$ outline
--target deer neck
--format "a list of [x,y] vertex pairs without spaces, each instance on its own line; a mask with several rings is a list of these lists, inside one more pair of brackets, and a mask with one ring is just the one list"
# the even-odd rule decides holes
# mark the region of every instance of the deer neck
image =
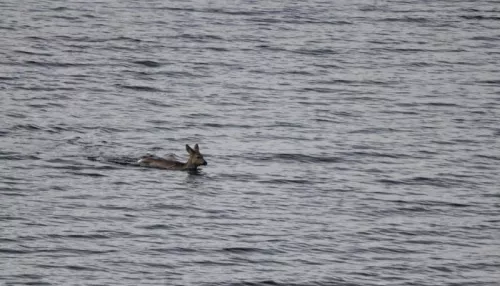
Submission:
[[197,169],[197,166],[193,164],[188,160],[184,165],[183,168],[185,170],[193,170]]

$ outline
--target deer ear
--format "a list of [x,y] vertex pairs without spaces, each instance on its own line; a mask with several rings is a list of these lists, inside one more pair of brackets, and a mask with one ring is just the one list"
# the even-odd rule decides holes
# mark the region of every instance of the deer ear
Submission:
[[196,152],[199,152],[199,148],[198,144],[195,144],[194,149]]
[[186,145],[186,151],[190,154],[192,154],[194,152],[192,148],[187,144]]

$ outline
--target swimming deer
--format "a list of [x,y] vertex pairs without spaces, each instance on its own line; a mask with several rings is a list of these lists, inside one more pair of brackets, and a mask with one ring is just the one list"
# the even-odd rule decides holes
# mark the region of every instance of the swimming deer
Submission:
[[157,168],[175,170],[197,170],[198,166],[205,165],[206,167],[207,163],[204,159],[203,156],[199,151],[199,147],[198,144],[195,145],[193,150],[187,143],[186,145],[186,149],[189,154],[189,158],[187,162],[183,163],[175,160],[171,160],[157,157],[152,155],[148,155],[141,158],[138,162],[140,166],[152,167]]

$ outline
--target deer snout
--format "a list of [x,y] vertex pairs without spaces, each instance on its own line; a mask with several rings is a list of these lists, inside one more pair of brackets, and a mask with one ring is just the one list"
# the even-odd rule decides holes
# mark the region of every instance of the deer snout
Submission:
[[206,166],[208,164],[205,160],[202,165]]

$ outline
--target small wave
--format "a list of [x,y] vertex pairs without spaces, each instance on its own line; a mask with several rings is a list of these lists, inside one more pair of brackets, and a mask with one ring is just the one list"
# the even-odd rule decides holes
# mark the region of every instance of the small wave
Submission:
[[428,106],[432,106],[449,107],[459,107],[460,105],[454,103],[438,102],[428,102],[430,103],[426,103],[424,104]]
[[283,23],[292,24],[305,24],[324,25],[336,25],[334,26],[343,25],[352,25],[355,23],[348,21],[341,21],[343,20],[335,21],[324,21],[312,19],[303,19],[299,20],[287,20],[283,21]]
[[80,17],[75,17],[63,15],[53,15],[50,17],[55,18],[62,19],[72,21],[78,20],[79,18]]
[[321,156],[316,156],[300,154],[284,153],[278,154],[264,154],[252,156],[246,159],[257,161],[288,161],[308,163],[315,163],[319,162],[324,163],[336,163],[342,161],[341,157]]
[[401,18],[384,18],[379,21],[392,22],[400,22],[417,23],[425,23],[430,21],[431,20],[427,18],[415,17],[405,17]]
[[500,20],[500,17],[496,16],[492,16],[474,15],[462,15],[458,17],[460,17],[465,19],[474,20]]
[[440,266],[428,266],[429,269],[438,271],[440,272],[451,273],[455,272],[455,270],[448,268],[450,267]]
[[417,203],[419,203],[423,205],[432,206],[445,206],[457,208],[464,208],[471,207],[474,205],[468,204],[451,202],[437,201],[417,201]]
[[295,179],[272,179],[270,180],[264,180],[260,181],[261,183],[274,184],[281,184],[279,185],[286,184],[311,184],[311,180]]
[[96,173],[80,172],[66,172],[66,173],[75,175],[79,176],[94,177],[94,178],[101,177],[106,177],[108,176],[100,173]]
[[31,55],[49,56],[53,56],[53,54],[51,53],[44,53],[37,51],[33,51],[19,50],[15,50],[16,53]]
[[302,49],[293,50],[290,52],[307,55],[327,55],[338,54],[338,52],[332,49],[306,49],[300,48]]
[[475,36],[470,38],[471,40],[486,41],[496,41],[500,40],[500,37],[497,36],[497,37],[478,36]]
[[302,70],[289,70],[291,71],[287,71],[276,73],[279,74],[284,74],[299,75],[308,76],[312,76],[316,75],[314,73]]
[[23,39],[26,39],[31,40],[42,41],[46,41],[46,38],[37,36],[28,36]]
[[0,160],[40,160],[41,158],[37,156],[30,154],[9,153],[6,153],[0,152]]
[[229,49],[221,47],[208,47],[205,49],[214,51],[219,52],[225,52],[229,51]]
[[[449,211],[449,208],[464,208],[471,207],[471,205],[457,203],[451,202],[440,201],[420,200],[387,200],[371,199],[373,200],[382,201],[385,203],[383,204],[392,203],[398,206],[390,209],[391,214],[396,210],[399,212],[410,213],[424,213],[429,214],[433,213],[435,214]],[[396,233],[403,234],[407,236],[417,236],[421,234],[421,232],[409,231],[394,230],[393,232]],[[382,232],[389,232],[385,228]],[[381,211],[381,213],[386,213],[386,211]],[[425,232],[429,234],[426,230]]]
[[349,131],[348,133],[353,134],[373,134],[390,133],[394,133],[399,131],[399,130],[387,127],[374,127],[372,128],[367,128]]
[[[51,238],[61,238],[80,239],[86,240],[89,239],[109,239],[110,237],[106,235],[98,234],[70,234],[66,235],[56,234],[51,234],[47,236]],[[110,251],[105,251],[108,252]]]
[[266,254],[271,254],[284,253],[284,251],[275,249],[276,248],[270,249],[266,249],[251,247],[225,247],[227,248],[222,248],[222,251],[237,254],[257,253]]
[[242,16],[253,16],[265,14],[269,11],[257,11],[241,10],[237,11],[231,10],[227,10],[216,8],[210,8],[206,9],[200,10],[200,12],[215,13],[231,15]]
[[217,42],[218,43],[224,40],[224,38],[214,35],[206,34],[189,34],[185,33],[174,37],[175,38],[187,39],[191,41],[202,43],[204,43]]
[[0,253],[7,254],[24,254],[32,252],[29,250],[24,250],[8,248],[0,248]]
[[358,284],[344,282],[342,278],[334,281],[311,281],[291,282],[289,281],[285,282],[281,282],[273,280],[256,280],[254,281],[250,280],[235,282],[234,281],[230,282],[206,283],[202,284],[205,286],[326,286],[330,285],[343,286],[354,286]]
[[130,89],[138,91],[156,92],[160,92],[161,90],[157,88],[146,86],[128,85],[116,85],[119,87],[126,89]]
[[500,85],[500,80],[496,80],[492,79],[493,80],[481,80],[477,81],[477,83],[484,84],[499,85]]
[[158,203],[151,206],[152,209],[156,209],[173,210],[183,210],[187,208],[193,209],[195,207],[189,207],[181,205],[170,204],[164,203]]
[[10,27],[0,26],[0,30],[11,30],[12,31],[17,30],[13,27]]
[[193,73],[182,71],[162,71],[155,74],[160,75],[167,77],[176,78],[182,78],[197,77],[202,76]]
[[159,230],[170,229],[174,228],[170,225],[162,224],[155,224],[151,225],[137,226],[136,228],[151,230]]
[[335,123],[339,123],[342,121],[326,118],[314,118],[313,120],[317,122]]
[[76,67],[87,66],[91,66],[92,64],[80,63],[76,63],[56,62],[44,62],[32,60],[28,60],[28,61],[23,62],[28,65],[32,65],[50,68],[55,67]]
[[0,81],[6,81],[15,80],[19,80],[19,77],[5,76],[0,76]]
[[[20,197],[29,196],[29,194],[23,193],[25,191],[22,189],[17,189],[10,187],[8,188],[3,188],[2,192],[2,196],[15,197]],[[10,184],[9,182],[5,182],[5,181],[2,183]]]
[[234,124],[228,123],[228,124],[210,123],[204,123],[203,126],[215,128],[224,128],[222,129],[229,128],[243,128],[247,129],[255,127],[254,126],[243,124]]
[[417,176],[415,177],[396,180],[394,179],[381,179],[376,182],[393,185],[425,185],[437,187],[447,188],[451,186],[460,186],[466,184],[471,184],[471,182],[466,180],[455,179],[444,177],[435,177],[437,178],[429,177]]
[[[151,99],[147,98],[144,98],[143,101],[144,102],[148,104],[156,107],[169,108],[174,107],[173,105],[165,103],[165,102],[158,100]],[[150,122],[152,122],[152,120],[147,121]]]
[[[169,120],[152,119],[148,120],[145,120],[145,122],[150,123],[156,125],[170,125],[173,123]],[[158,101],[151,101],[148,103],[155,104],[153,103]],[[167,107],[171,107],[173,106],[169,106]]]
[[407,66],[406,65],[414,67],[430,67],[435,65],[434,63],[428,62],[414,62],[410,63],[406,63],[403,65]]
[[149,67],[158,67],[162,66],[162,64],[158,62],[149,60],[142,60],[140,61],[134,61],[133,63],[140,65],[143,65]]
[[384,253],[385,254],[399,253],[406,254],[415,254],[419,253],[419,251],[413,250],[411,250],[407,248],[399,248],[395,246],[395,247],[390,248],[388,247],[372,247],[367,249],[367,251],[380,254]]
[[142,42],[142,40],[135,38],[125,36],[121,36],[119,37],[108,39],[108,41],[125,41],[138,42]]
[[69,8],[61,6],[53,8],[50,10],[57,11],[64,11],[69,10]]
[[[330,94],[335,92],[336,90],[331,88],[319,87],[308,87],[306,88],[302,88],[301,91],[308,93],[308,92],[325,93]],[[324,105],[323,103],[322,105]]]
[[500,156],[491,155],[487,155],[479,154],[480,155],[475,155],[475,157],[487,159],[491,160],[500,161]]
[[197,11],[196,9],[188,7],[161,7],[163,8],[158,8],[162,10],[178,11],[189,12],[193,12]]
[[341,154],[345,155],[343,157],[353,158],[358,157],[369,157],[388,158],[392,158],[396,159],[403,158],[414,158],[414,157],[407,154],[398,153],[390,152],[391,153],[375,152],[376,151],[370,152],[356,151],[354,152],[345,152]]
[[194,253],[200,251],[194,248],[178,247],[173,247],[171,248],[156,248],[148,249],[151,251],[163,253],[170,253],[168,254],[175,253],[185,254],[188,253]]
[[38,264],[37,267],[42,268],[48,269],[52,268],[59,269],[66,269],[74,271],[84,271],[95,272],[100,270],[102,270],[96,267],[90,267],[75,265],[63,265],[43,264]]
[[10,129],[17,130],[26,130],[31,131],[42,130],[42,128],[41,127],[34,124],[19,124],[14,126]]
[[168,263],[164,263],[146,262],[141,263],[141,264],[148,267],[149,268],[158,268],[163,270],[164,272],[165,270],[166,269],[176,269],[175,264]]
[[226,248],[223,248],[222,251],[234,253],[244,253],[253,252],[257,252],[261,249],[256,248],[246,247],[230,247]]
[[[236,286],[273,286],[290,285],[294,285],[289,283],[283,284],[282,284],[273,280],[262,280],[260,281],[244,281],[236,283],[230,283],[224,284],[226,283],[218,284],[219,285],[223,285],[223,286],[227,285]],[[211,285],[218,285],[216,284],[209,284],[206,286]]]
[[412,53],[427,52],[431,52],[432,50],[425,49],[411,48],[382,48],[381,50],[387,51],[398,52],[403,52],[401,53],[408,52]]

